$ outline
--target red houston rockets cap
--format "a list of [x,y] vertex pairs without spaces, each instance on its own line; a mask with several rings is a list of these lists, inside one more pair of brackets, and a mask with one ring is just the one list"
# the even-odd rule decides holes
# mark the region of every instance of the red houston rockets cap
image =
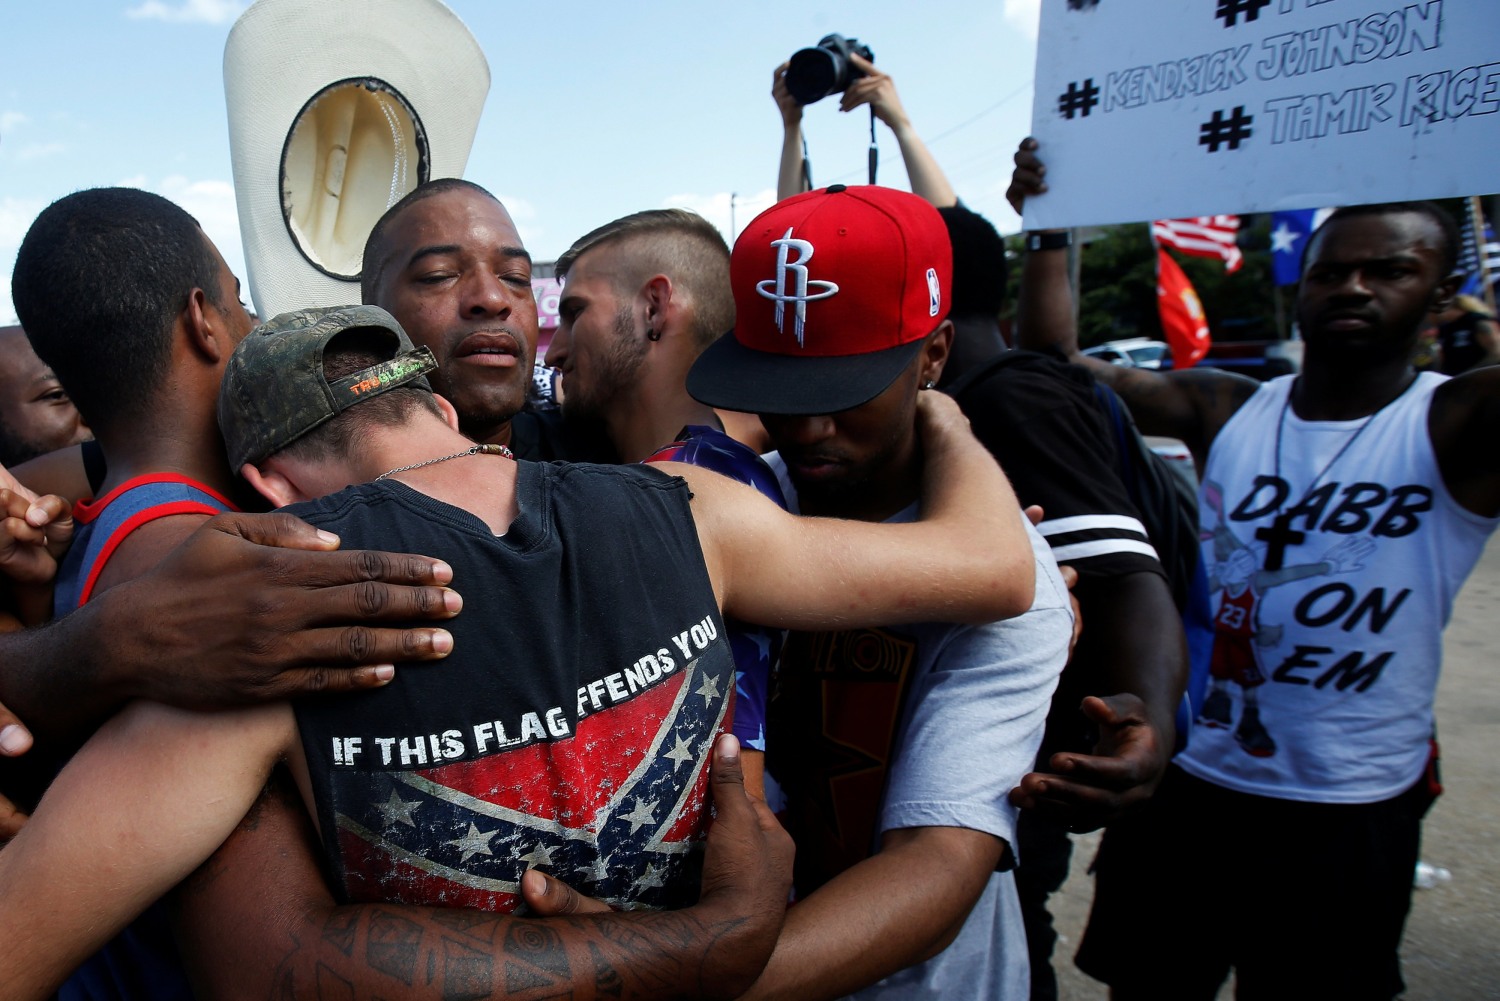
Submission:
[[886,187],[835,185],[779,202],[755,218],[738,237],[731,256],[731,280],[736,309],[736,327],[702,352],[688,375],[687,389],[699,402],[729,410],[788,415],[837,413],[866,403],[885,390],[915,357],[923,341],[948,315],[953,252],[945,225],[935,207],[918,196]]

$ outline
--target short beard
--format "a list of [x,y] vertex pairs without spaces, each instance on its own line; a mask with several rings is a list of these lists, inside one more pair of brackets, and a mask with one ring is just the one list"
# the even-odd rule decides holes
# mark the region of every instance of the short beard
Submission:
[[615,318],[608,350],[598,358],[590,390],[587,394],[580,393],[564,379],[563,416],[570,425],[583,432],[602,432],[608,428],[611,406],[623,389],[635,381],[645,363],[647,345],[636,336],[633,314],[629,306],[622,306]]

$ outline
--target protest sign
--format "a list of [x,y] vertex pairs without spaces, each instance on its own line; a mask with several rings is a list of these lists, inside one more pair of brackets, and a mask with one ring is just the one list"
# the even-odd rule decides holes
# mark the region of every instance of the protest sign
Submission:
[[1497,189],[1500,124],[1500,0],[1149,0],[1048,0],[1042,10],[1032,127],[1048,170],[1049,194],[1026,202],[1026,228],[1045,228],[1485,193]]

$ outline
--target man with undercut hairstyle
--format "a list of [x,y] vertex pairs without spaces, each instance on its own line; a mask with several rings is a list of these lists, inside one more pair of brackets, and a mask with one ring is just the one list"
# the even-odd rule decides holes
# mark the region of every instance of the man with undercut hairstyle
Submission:
[[687,425],[722,429],[736,440],[764,441],[764,432],[749,415],[714,410],[690,398],[684,387],[687,370],[700,352],[734,324],[734,305],[728,278],[729,250],[717,228],[700,216],[685,209],[653,209],[631,214],[606,224],[577,239],[557,260],[554,271],[563,285],[559,303],[559,323],[546,360],[562,372],[565,393],[563,411],[569,421],[591,435],[603,429],[624,461],[642,461]]
[[[304,704],[208,718],[143,705],[113,722],[76,758],[24,832],[0,858],[0,975],[25,998],[46,990],[58,966],[209,853],[255,796],[271,764],[285,756],[300,779],[348,907],[333,906],[314,867],[306,886],[271,883],[218,863],[186,897],[183,930],[203,951],[195,970],[209,994],[257,983],[297,992],[335,975],[385,995],[404,979],[403,996],[447,996],[491,982],[476,937],[503,949],[507,997],[548,984],[587,996],[732,996],[753,978],[774,940],[786,894],[774,820],[722,779],[724,831],[710,834],[700,903],[684,911],[534,922],[510,917],[527,866],[547,866],[620,903],[658,906],[693,898],[690,848],[701,825],[706,749],[725,714],[728,664],[717,606],[791,626],[948,612],[970,619],[1014,612],[1030,595],[1030,573],[1013,558],[1018,526],[991,504],[1005,480],[948,403],[923,408],[924,441],[933,464],[926,518],[914,525],[874,526],[792,518],[741,485],[694,467],[514,463],[501,446],[477,446],[457,432],[455,411],[419,380],[433,365],[430,352],[413,350],[389,315],[369,306],[285,314],[250,336],[236,353],[225,381],[221,419],[232,460],[268,499],[305,502],[295,511],[348,537],[401,538],[449,555],[483,611],[457,620],[454,671],[407,676],[376,699],[356,699],[332,712]],[[92,869],[114,892],[108,901],[54,887],[59,873],[77,870],[88,847],[52,836],[85,813],[101,838],[129,849]],[[366,901],[482,906],[499,916],[364,905]],[[839,595],[846,575],[869,578],[856,609]],[[90,793],[102,776],[114,781],[117,794],[101,809]],[[149,797],[135,793],[158,768],[171,780]],[[50,891],[47,917],[37,920],[29,904]],[[55,943],[41,963],[31,953],[39,940]],[[913,567],[919,587],[890,572]],[[272,909],[300,893],[300,910]],[[730,740],[721,763],[735,771]],[[259,391],[274,376],[281,392]]]
[[[753,486],[784,508],[786,502],[772,472],[753,450],[725,431],[726,415],[759,426],[753,415],[721,413],[693,399],[686,391],[687,372],[699,353],[733,325],[734,304],[729,284],[729,251],[717,229],[697,214],[679,208],[641,211],[603,225],[575,241],[555,264],[562,285],[558,325],[547,359],[562,372],[567,391],[563,406],[564,418],[590,435],[605,433],[623,461],[673,461],[706,467]],[[755,780],[765,746],[764,715],[771,670],[781,648],[782,632],[731,620],[726,624],[735,659],[737,695],[733,732],[754,753],[745,759]]]
[[433,387],[455,405],[463,432],[475,441],[506,445],[520,458],[610,461],[613,457],[606,441],[568,432],[555,411],[533,412],[524,410],[538,343],[537,308],[531,285],[531,259],[507,210],[489,191],[467,179],[447,178],[424,183],[396,203],[379,219],[366,241],[362,269],[362,301],[390,311],[416,344],[430,348],[438,362]]
[[[1415,371],[1411,358],[1421,330],[1454,296],[1457,232],[1451,217],[1429,201],[1340,208],[1307,242],[1295,312],[1306,347],[1302,373],[1262,383],[1209,368],[1160,373],[1093,363],[1078,351],[1063,253],[1028,254],[1021,344],[1058,347],[1120,393],[1143,431],[1184,439],[1201,465],[1200,538],[1215,597],[1211,691],[1158,794],[1138,818],[1107,831],[1098,863],[1096,901],[1077,962],[1121,998],[1212,998],[1233,967],[1240,998],[1325,997],[1391,998],[1403,990],[1398,951],[1410,899],[1423,817],[1437,791],[1432,706],[1441,663],[1441,634],[1456,594],[1500,521],[1500,370],[1482,370],[1454,378]],[[1047,190],[1034,139],[1018,151],[1014,187],[1030,197]]]

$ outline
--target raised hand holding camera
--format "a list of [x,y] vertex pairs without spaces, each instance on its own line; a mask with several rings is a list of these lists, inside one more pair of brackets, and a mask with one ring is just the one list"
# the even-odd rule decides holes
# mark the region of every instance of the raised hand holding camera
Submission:
[[867,103],[876,117],[899,135],[902,129],[909,129],[911,124],[900,101],[893,78],[877,69],[873,64],[854,52],[850,57],[850,63],[858,72],[858,77],[845,89],[840,104],[840,111],[847,112]]
[[787,65],[785,81],[788,92],[801,106],[814,103],[830,95],[846,91],[853,82],[873,68],[874,55],[872,50],[855,39],[831,33],[819,41],[816,47],[802,49],[793,54]]
[[[855,99],[852,104],[848,95],[859,81],[873,71],[873,50],[854,39],[831,33],[821,39],[816,47],[799,50],[776,72],[773,93],[782,112],[784,123],[789,129],[800,122],[802,107],[835,93],[846,93],[841,111],[847,111],[861,103],[871,102],[871,95]],[[875,131],[876,103],[871,103],[870,142],[868,153],[868,184],[875,185],[878,163],[878,150]],[[812,188],[810,158],[807,153],[805,137],[799,136],[802,146],[801,176],[804,191]],[[898,113],[904,118],[892,84],[889,93]],[[790,115],[794,104],[796,110],[795,119]],[[780,197],[785,197],[792,192],[783,190]],[[784,147],[783,158],[786,160],[788,147]],[[788,170],[784,161],[783,176]]]

